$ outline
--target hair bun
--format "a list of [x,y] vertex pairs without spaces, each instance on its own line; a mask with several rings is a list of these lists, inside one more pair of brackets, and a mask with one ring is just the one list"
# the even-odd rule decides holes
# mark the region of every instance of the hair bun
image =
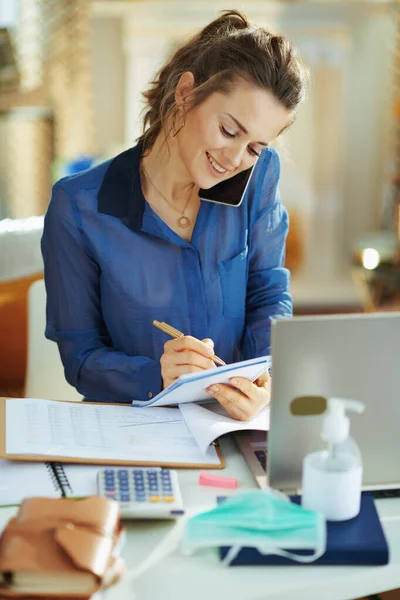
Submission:
[[223,11],[220,17],[217,18],[208,25],[200,32],[199,37],[201,39],[227,36],[233,32],[249,28],[251,25],[246,16],[238,10],[233,9]]

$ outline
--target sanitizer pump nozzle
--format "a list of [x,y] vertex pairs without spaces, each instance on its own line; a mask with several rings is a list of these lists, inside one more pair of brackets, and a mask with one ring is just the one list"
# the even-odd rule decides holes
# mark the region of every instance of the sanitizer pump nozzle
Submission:
[[350,426],[350,421],[345,411],[350,410],[362,413],[366,405],[358,401],[339,398],[329,398],[327,412],[323,422],[321,437],[328,444],[325,450],[309,454],[304,458],[303,465],[302,504],[307,508],[323,513],[328,520],[340,521],[350,519],[356,516],[360,509],[362,478],[362,461],[359,449],[355,441],[349,436]]

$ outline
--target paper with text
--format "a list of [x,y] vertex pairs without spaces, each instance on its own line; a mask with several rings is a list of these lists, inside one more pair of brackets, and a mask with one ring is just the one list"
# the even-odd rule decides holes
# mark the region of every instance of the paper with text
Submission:
[[130,407],[61,402],[29,398],[6,401],[6,451],[8,455],[22,455],[53,456],[101,460],[105,459],[122,460],[137,462],[181,463],[185,464],[200,463],[219,464],[220,460],[213,445],[204,453],[198,446],[181,415],[179,409],[163,408],[150,409],[145,411],[134,410]]
[[231,418],[220,405],[216,402],[207,404],[206,406],[190,403],[180,405],[181,413],[189,429],[195,438],[199,447],[204,451],[208,448],[213,441],[224,434],[239,431],[251,430],[268,431],[270,422],[270,407],[264,407],[258,414],[248,421],[239,421]]

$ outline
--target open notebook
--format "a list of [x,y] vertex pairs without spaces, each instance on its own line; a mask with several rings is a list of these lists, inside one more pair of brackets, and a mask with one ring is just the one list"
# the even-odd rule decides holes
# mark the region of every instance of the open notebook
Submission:
[[0,459],[0,506],[19,504],[25,497],[40,496],[53,498],[64,497],[82,497],[97,494],[96,476],[99,470],[105,466],[97,465],[63,464],[55,462],[31,462],[13,461],[5,459]]
[[234,377],[243,377],[248,379],[254,381],[271,366],[271,356],[264,356],[248,360],[229,364],[224,366],[188,374],[182,375],[173,383],[162,391],[152,399],[147,401],[133,401],[131,405],[142,408],[147,407],[179,405],[186,403],[199,402],[212,399],[212,396],[204,390],[214,384],[229,384],[229,380]]

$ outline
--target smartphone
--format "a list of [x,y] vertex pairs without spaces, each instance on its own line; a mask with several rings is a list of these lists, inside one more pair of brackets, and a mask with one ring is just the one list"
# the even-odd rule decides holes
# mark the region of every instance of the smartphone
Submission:
[[254,166],[250,167],[252,168],[247,169],[228,179],[222,181],[209,189],[199,189],[199,196],[201,200],[223,204],[229,206],[237,207],[241,204],[253,172]]

